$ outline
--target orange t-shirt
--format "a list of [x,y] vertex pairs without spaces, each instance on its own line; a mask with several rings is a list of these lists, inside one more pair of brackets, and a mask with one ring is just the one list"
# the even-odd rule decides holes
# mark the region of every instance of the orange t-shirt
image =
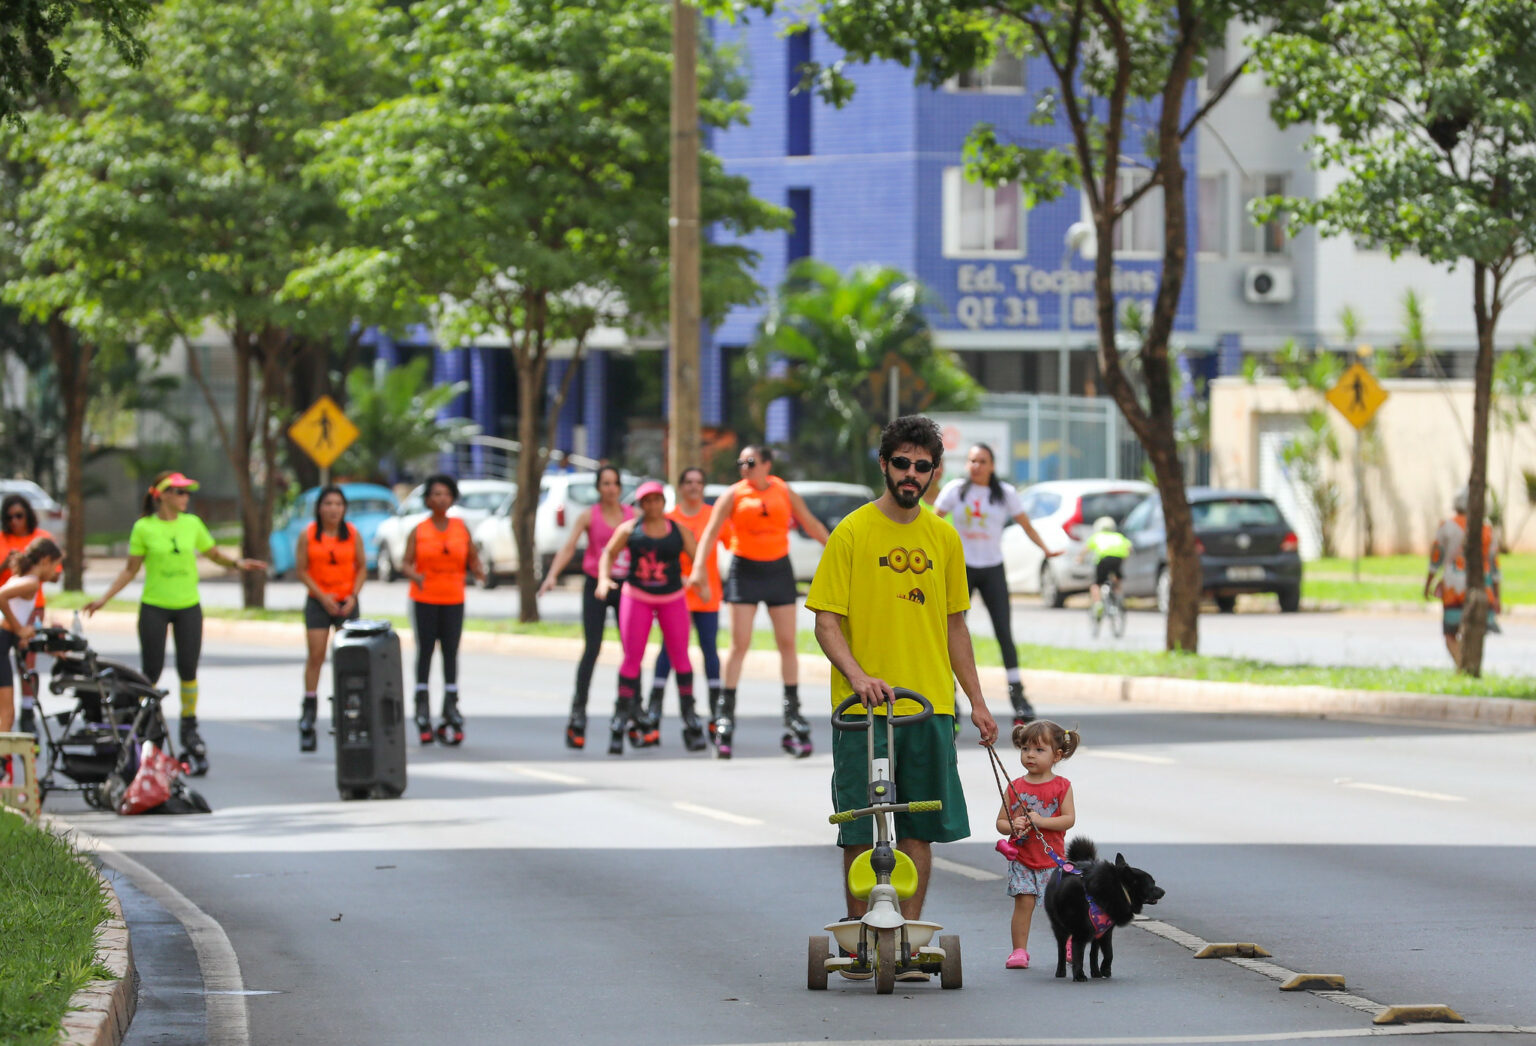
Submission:
[[347,533],[345,538],[320,533],[316,523],[311,522],[304,531],[307,557],[307,571],[309,576],[322,591],[340,602],[352,595],[357,576],[356,547],[353,542],[359,539],[356,529],[349,523],[344,523]]
[[425,580],[423,585],[411,581],[409,597],[415,602],[436,605],[457,605],[465,602],[465,581],[471,537],[466,524],[458,517],[448,517],[446,530],[439,531],[429,516],[415,530],[415,567]]
[[755,561],[772,561],[788,556],[788,535],[793,519],[787,484],[777,477],[768,476],[768,488],[760,490],[749,480],[741,480],[732,487],[734,498],[730,522],[735,530],[731,550],[735,555]]
[[[687,606],[690,611],[718,611],[721,602],[722,586],[716,557],[710,549],[706,557],[709,599],[701,599],[694,588],[690,586],[685,588]],[[705,506],[693,516],[688,516],[678,507],[667,513],[667,518],[691,531],[697,541],[701,539],[712,515],[711,506]],[[732,524],[727,520],[717,540],[729,547],[733,534]],[[682,557],[682,572],[685,579],[692,568],[692,559],[685,553]]]
[[[12,552],[20,553],[36,539],[44,537],[54,541],[53,534],[39,527],[28,535],[18,536],[7,530],[0,532],[0,562],[7,560]],[[39,586],[34,605],[39,608],[44,607],[46,602],[42,586]],[[13,575],[9,569],[0,568],[0,584],[4,584]]]

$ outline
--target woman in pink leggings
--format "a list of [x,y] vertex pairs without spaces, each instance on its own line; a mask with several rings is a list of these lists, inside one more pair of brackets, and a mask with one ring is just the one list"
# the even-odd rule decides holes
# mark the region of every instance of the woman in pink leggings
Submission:
[[642,660],[653,622],[660,624],[664,647],[677,672],[678,691],[685,701],[691,701],[693,677],[688,651],[689,620],[681,564],[682,555],[693,556],[697,545],[693,533],[665,517],[664,487],[657,481],[647,481],[635,491],[641,515],[618,525],[602,553],[595,596],[603,601],[617,582],[611,579],[610,566],[625,549],[629,551],[630,571],[621,593],[619,615],[623,655],[608,754],[621,755],[626,728],[634,747],[649,747],[659,742],[659,730],[639,701]]

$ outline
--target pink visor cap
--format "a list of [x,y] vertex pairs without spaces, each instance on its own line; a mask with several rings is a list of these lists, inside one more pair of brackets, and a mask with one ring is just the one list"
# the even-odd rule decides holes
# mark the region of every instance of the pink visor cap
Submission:
[[665,497],[665,489],[663,484],[658,481],[653,480],[642,483],[637,489],[635,495],[635,502],[638,506],[646,497],[653,495],[659,495]]

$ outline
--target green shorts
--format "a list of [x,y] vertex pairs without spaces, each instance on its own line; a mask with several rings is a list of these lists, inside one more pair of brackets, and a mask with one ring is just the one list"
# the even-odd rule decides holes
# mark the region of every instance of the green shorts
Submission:
[[[958,772],[953,715],[936,715],[923,722],[895,728],[897,798],[903,802],[938,799],[944,801],[941,812],[897,813],[894,819],[895,838],[947,843],[968,837],[970,830],[964,794]],[[869,772],[866,734],[861,731],[834,730],[832,795],[835,811],[862,808],[869,805]],[[839,827],[838,846],[872,845],[874,836],[873,818],[864,817]],[[877,759],[886,756],[886,726],[877,715],[873,724]]]

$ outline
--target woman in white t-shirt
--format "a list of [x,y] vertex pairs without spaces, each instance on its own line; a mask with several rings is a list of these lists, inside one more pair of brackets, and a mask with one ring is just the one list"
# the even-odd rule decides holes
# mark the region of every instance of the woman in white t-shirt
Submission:
[[967,458],[968,478],[951,480],[942,490],[933,506],[936,514],[949,515],[960,536],[964,552],[969,591],[979,591],[989,613],[1002,653],[1016,725],[1035,719],[1034,711],[1025,695],[1011,629],[1010,607],[1001,539],[1009,518],[1018,523],[1046,557],[1062,554],[1049,550],[1030,522],[1015,487],[1000,480],[995,471],[995,456],[989,445],[977,443],[970,448]]

